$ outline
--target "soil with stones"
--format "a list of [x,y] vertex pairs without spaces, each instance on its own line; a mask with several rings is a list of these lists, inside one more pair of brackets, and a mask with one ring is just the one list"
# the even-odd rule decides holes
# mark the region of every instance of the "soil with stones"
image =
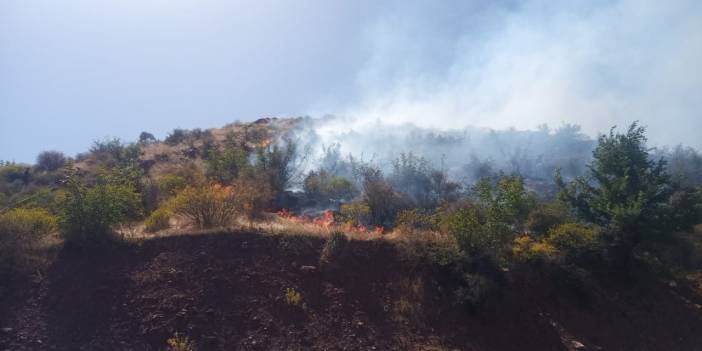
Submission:
[[190,339],[199,350],[702,350],[702,313],[699,299],[679,287],[653,283],[622,283],[577,279],[532,268],[500,272],[497,289],[490,293],[478,308],[468,309],[455,304],[456,286],[451,286],[452,273],[425,263],[409,262],[391,241],[350,241],[332,264],[319,266],[324,239],[292,236],[274,236],[240,232],[158,238],[140,243],[87,252],[64,251],[42,278],[33,282],[5,281],[0,292],[0,350],[165,350],[167,340],[177,333]]

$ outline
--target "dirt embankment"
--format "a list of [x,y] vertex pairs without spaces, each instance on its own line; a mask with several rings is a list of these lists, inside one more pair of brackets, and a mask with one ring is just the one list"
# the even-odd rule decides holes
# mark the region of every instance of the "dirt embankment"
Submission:
[[[332,265],[320,270],[319,259],[324,239],[289,236],[267,236],[250,233],[226,233],[153,239],[134,245],[83,254],[66,252],[60,256],[40,283],[10,285],[0,302],[0,350],[163,350],[167,339],[177,332],[190,338],[203,350],[572,350],[580,348],[590,350],[702,350],[702,312],[689,300],[667,286],[654,284],[597,284],[537,270],[521,269],[503,273],[497,281],[498,287],[479,309],[467,310],[452,304],[451,273],[438,268],[403,260],[394,244],[384,241],[351,241]],[[288,302],[285,292],[300,292],[298,304]]]

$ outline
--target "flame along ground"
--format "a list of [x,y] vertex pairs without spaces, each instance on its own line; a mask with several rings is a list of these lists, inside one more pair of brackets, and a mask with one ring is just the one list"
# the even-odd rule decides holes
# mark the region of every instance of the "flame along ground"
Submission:
[[363,225],[355,225],[350,222],[343,224],[338,224],[335,220],[333,211],[328,209],[324,211],[321,216],[315,217],[307,215],[298,216],[289,210],[283,209],[276,213],[279,217],[297,224],[311,224],[327,230],[334,231],[334,230],[369,238],[376,236],[381,236],[385,234],[385,229],[381,226],[377,226],[373,228]]

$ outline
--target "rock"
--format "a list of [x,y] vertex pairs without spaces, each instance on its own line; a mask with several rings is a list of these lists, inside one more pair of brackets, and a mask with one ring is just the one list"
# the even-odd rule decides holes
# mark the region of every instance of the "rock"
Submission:
[[587,349],[585,345],[578,341],[574,340],[572,340],[571,343],[571,345],[574,350],[583,351],[587,351]]
[[300,267],[300,270],[304,272],[312,272],[316,271],[316,267],[314,266],[304,265]]

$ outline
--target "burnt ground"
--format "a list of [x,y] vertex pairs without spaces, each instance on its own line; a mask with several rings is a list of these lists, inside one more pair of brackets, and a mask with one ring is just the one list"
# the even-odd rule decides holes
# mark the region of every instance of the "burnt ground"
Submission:
[[[579,278],[545,269],[521,268],[502,273],[495,281],[498,286],[478,308],[459,307],[452,300],[451,274],[440,267],[405,260],[393,243],[385,241],[351,241],[332,265],[320,270],[319,259],[324,239],[290,236],[271,236],[248,233],[225,233],[217,234],[166,237],[99,251],[62,253],[39,282],[5,282],[0,302],[0,350],[164,350],[167,339],[177,332],[192,339],[200,350],[574,350],[580,341],[589,350],[702,350],[702,317],[697,298],[661,283],[621,283],[616,279]],[[302,300],[297,306],[286,303],[286,288],[300,292]]]

